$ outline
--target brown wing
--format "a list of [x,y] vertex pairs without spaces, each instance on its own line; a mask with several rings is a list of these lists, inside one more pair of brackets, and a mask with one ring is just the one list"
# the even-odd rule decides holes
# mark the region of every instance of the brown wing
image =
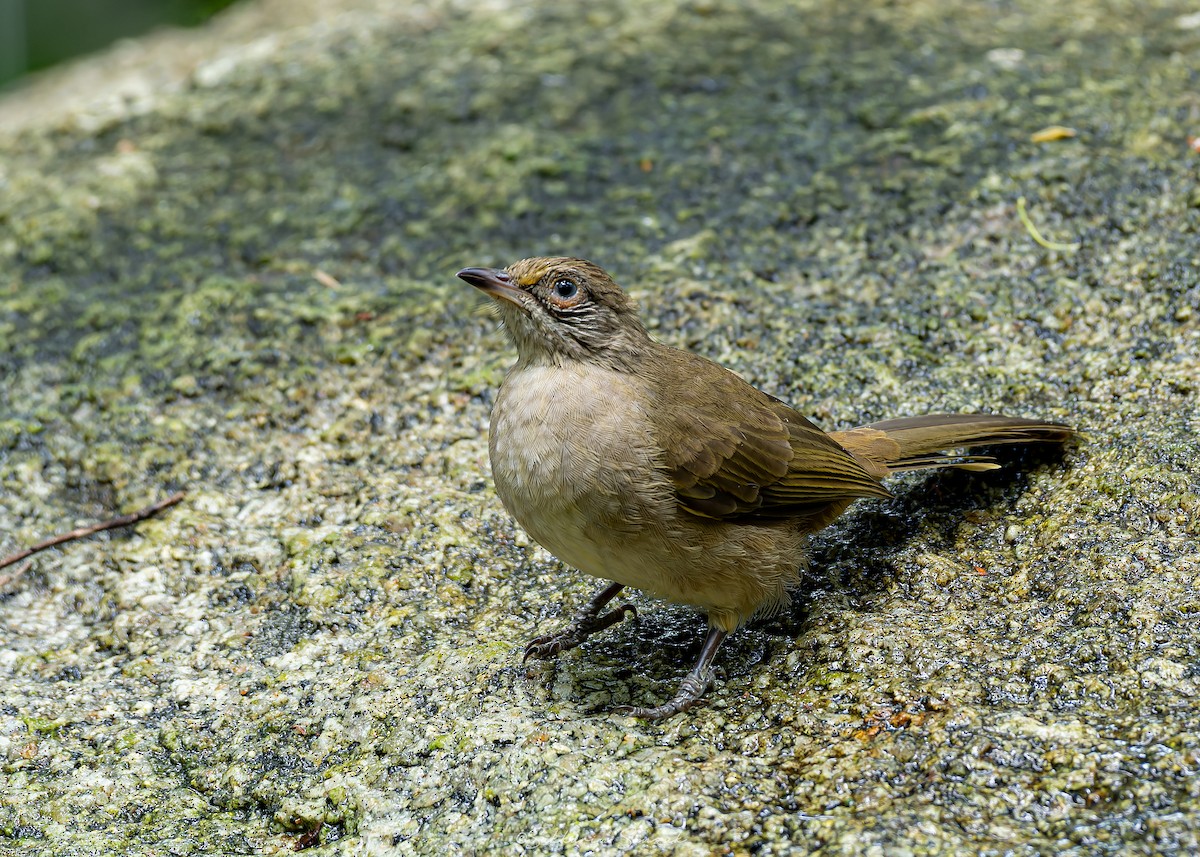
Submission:
[[666,468],[682,506],[694,514],[712,518],[785,517],[811,513],[815,507],[859,497],[887,497],[891,495],[850,454],[816,426],[782,402],[752,387],[737,375],[702,357],[662,347],[661,358],[678,371],[661,372],[660,377],[687,379],[678,384],[661,385],[657,393],[672,404],[664,410],[675,418],[665,432]]

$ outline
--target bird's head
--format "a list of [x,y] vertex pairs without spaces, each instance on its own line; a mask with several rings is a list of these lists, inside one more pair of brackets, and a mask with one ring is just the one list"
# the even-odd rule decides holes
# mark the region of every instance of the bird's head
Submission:
[[538,257],[521,260],[504,269],[468,268],[458,271],[458,277],[481,290],[496,302],[505,326],[516,345],[522,362],[561,364],[568,360],[590,361],[621,369],[650,342],[637,313],[635,304],[603,269],[585,260],[565,257]]

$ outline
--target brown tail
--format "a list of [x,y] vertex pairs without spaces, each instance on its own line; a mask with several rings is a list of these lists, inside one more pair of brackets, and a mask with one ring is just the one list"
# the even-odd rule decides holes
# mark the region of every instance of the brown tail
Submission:
[[992,445],[1023,443],[1063,443],[1076,433],[1067,425],[1030,419],[984,414],[932,414],[883,421],[841,432],[830,433],[835,440],[854,455],[877,477],[904,470],[951,467],[978,471],[995,469],[999,466],[992,457],[967,454],[947,454],[946,450]]

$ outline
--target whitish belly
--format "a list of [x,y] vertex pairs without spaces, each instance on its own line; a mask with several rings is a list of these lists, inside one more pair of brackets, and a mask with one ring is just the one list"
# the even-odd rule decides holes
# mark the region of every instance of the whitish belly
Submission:
[[[505,381],[493,413],[490,437],[491,464],[497,491],[508,510],[531,536],[562,560],[591,575],[622,581],[631,575],[646,577],[645,543],[648,517],[672,515],[671,494],[654,451],[656,447],[634,378],[584,366],[580,368],[531,368],[513,372]],[[630,585],[647,586],[645,582],[629,580]]]

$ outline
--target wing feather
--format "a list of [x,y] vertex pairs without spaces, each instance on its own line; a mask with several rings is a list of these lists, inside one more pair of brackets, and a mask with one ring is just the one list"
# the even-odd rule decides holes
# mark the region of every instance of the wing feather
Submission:
[[753,517],[777,518],[811,513],[815,507],[862,497],[886,497],[891,495],[857,460],[828,435],[784,403],[752,387],[739,376],[703,358],[663,346],[659,355],[676,371],[660,372],[658,378],[686,378],[686,384],[669,387],[661,382],[657,394],[672,404],[664,410],[676,420],[663,428],[666,470],[682,507],[695,514],[720,520]]

